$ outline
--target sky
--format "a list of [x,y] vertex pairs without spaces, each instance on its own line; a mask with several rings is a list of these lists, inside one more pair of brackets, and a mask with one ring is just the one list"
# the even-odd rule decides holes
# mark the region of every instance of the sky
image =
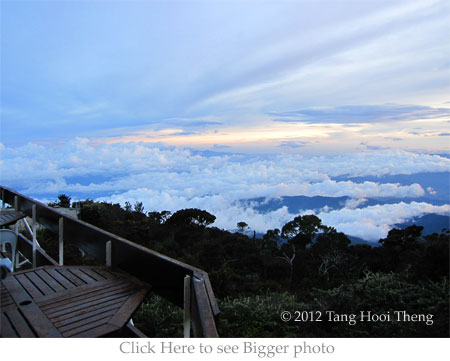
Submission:
[[[448,212],[448,208],[408,203],[403,200],[431,193],[424,186],[413,181],[409,185],[375,182],[334,181],[332,176],[355,176],[449,171],[450,132],[449,128],[450,86],[450,3],[438,0],[280,1],[105,1],[18,1],[0,0],[0,172],[1,183],[42,199],[66,192],[117,202],[143,200],[147,210],[177,209],[191,207],[205,208],[216,215],[218,227],[233,228],[237,211],[257,230],[276,226],[295,217],[284,209],[268,215],[258,214],[251,206],[244,209],[233,202],[243,198],[294,195],[348,195],[356,200],[377,195],[398,197],[396,212],[405,219],[428,212]],[[387,216],[395,206],[380,209],[365,208],[366,218],[350,207],[347,214],[321,213],[333,225],[373,239],[384,234],[396,222]],[[367,220],[364,230],[357,222],[358,218]]]

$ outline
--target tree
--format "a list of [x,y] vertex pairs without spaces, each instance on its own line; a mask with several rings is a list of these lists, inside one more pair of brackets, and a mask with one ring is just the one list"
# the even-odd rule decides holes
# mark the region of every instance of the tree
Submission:
[[124,208],[126,212],[130,212],[132,211],[132,207],[130,202],[128,201],[126,201],[125,204]]
[[59,202],[55,205],[61,206],[59,207],[69,208],[70,206],[71,201],[71,197],[64,194],[60,194],[58,197]]
[[264,248],[273,249],[278,249],[282,244],[281,233],[279,229],[275,228],[276,229],[271,229],[266,232],[263,236],[261,243],[261,249],[266,249]]
[[205,227],[215,222],[216,217],[204,210],[193,208],[183,209],[176,212],[168,219],[166,223],[170,225],[177,226],[196,226]]
[[162,211],[160,212],[154,211],[152,212],[148,212],[147,216],[152,223],[160,224],[164,224],[171,215],[171,212],[169,211]]
[[420,226],[413,225],[403,229],[395,229],[390,230],[387,237],[378,241],[385,247],[391,248],[395,248],[398,250],[411,250],[417,248],[419,240],[424,227]]
[[134,211],[138,213],[144,213],[144,209],[143,202],[140,202],[136,201],[134,207]]
[[241,233],[245,232],[244,231],[248,226],[248,224],[242,221],[240,222],[238,222],[237,225],[238,228]]
[[296,257],[296,252],[295,245],[291,243],[291,255],[286,254],[287,248],[286,250],[287,246],[285,243],[282,248],[282,256],[277,257],[285,261],[289,266],[289,274],[288,285],[289,291],[292,287],[294,269],[294,261]]
[[324,226],[322,226],[321,221],[317,216],[313,215],[306,215],[304,216],[298,216],[283,226],[281,235],[284,238],[288,239],[289,242],[298,245],[304,249],[306,245],[312,243],[316,235],[319,231],[324,229]]

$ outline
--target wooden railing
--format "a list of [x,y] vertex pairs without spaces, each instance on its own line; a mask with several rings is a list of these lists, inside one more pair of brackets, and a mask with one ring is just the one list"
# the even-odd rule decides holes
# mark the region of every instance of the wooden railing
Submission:
[[[2,204],[6,203],[23,213],[32,218],[32,227],[28,227],[32,240],[20,234],[18,249],[21,253],[31,260],[34,267],[51,264],[64,264],[64,256],[63,249],[64,243],[70,243],[108,266],[120,269],[152,285],[153,291],[184,309],[184,336],[189,338],[191,326],[195,337],[218,337],[214,318],[219,312],[218,306],[207,273],[202,270],[171,258],[72,217],[66,215],[51,207],[30,198],[4,186],[0,186]],[[40,247],[36,238],[36,223],[58,234],[58,241],[59,247],[58,260],[54,260]]]

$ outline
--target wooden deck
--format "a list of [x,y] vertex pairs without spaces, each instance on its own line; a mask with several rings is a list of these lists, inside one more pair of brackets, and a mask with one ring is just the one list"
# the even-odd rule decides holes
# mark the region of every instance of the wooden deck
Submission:
[[[151,285],[153,292],[172,302],[177,306],[184,309],[184,337],[190,337],[190,329],[195,337],[218,337],[215,320],[220,311],[207,273],[202,270],[164,255],[75,218],[68,216],[49,206],[0,184],[0,198],[4,204],[15,209],[4,208],[8,211],[15,210],[32,219],[31,227],[25,225],[28,233],[18,233],[18,251],[24,257],[29,260],[34,267],[52,265],[64,264],[64,245],[68,244],[79,249],[83,252],[94,258],[100,263],[121,271]],[[42,227],[58,235],[58,260],[55,259],[39,246],[36,234],[37,226]],[[127,329],[134,335],[141,336],[137,331],[127,324]],[[44,297],[45,290],[43,288],[40,297]],[[55,293],[64,292],[53,289]],[[48,313],[43,304],[43,311]]]
[[0,282],[0,308],[1,312],[0,329],[0,336],[5,337],[100,337],[120,329],[127,324],[132,315],[150,289],[149,285],[125,273],[114,271],[107,267],[67,266],[46,266],[35,269],[13,273]]

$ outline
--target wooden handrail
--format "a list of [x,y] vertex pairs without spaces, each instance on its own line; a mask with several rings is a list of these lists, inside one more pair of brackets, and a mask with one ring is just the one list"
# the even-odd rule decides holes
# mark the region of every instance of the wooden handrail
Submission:
[[64,225],[64,243],[74,245],[86,253],[105,263],[107,258],[106,245],[109,241],[111,252],[110,258],[111,266],[122,270],[152,285],[152,290],[180,307],[184,307],[185,276],[190,275],[192,282],[193,305],[198,308],[193,310],[193,314],[199,317],[192,317],[194,333],[195,337],[218,337],[213,318],[220,312],[207,273],[202,270],[159,253],[75,218],[66,215],[53,208],[4,186],[0,186],[2,201],[11,204],[15,204],[18,211],[22,212],[31,217],[34,209],[37,222],[57,234],[62,221]]

